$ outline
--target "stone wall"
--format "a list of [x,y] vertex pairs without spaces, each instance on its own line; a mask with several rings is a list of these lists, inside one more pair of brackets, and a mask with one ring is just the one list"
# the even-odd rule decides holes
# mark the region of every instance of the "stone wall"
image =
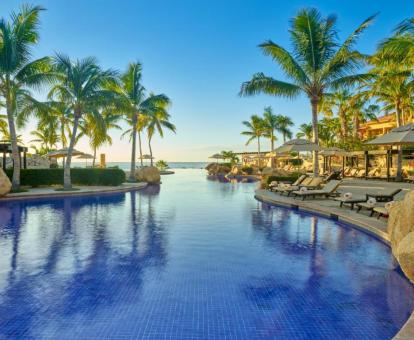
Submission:
[[[50,163],[49,159],[45,156],[43,156],[35,154],[28,154],[27,157],[27,168],[48,168],[50,167]],[[12,168],[13,165],[11,157],[6,157],[6,168]],[[3,161],[2,157],[0,157],[0,158],[0,164],[2,167]],[[23,162],[23,157],[22,160]]]
[[399,263],[406,276],[414,283],[414,190],[407,193],[402,201],[397,202],[392,205],[388,222],[388,231],[390,238],[392,253]]

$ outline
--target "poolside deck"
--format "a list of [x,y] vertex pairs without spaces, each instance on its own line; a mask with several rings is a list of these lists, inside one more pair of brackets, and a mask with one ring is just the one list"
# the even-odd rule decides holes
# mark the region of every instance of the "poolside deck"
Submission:
[[[389,237],[387,231],[387,220],[384,218],[379,219],[368,216],[367,212],[362,211],[358,213],[348,207],[339,208],[339,203],[330,199],[309,199],[304,201],[283,195],[271,192],[267,190],[259,189],[255,192],[256,198],[267,203],[291,207],[304,211],[314,212],[322,215],[335,218],[351,224],[356,227],[378,238],[389,244]],[[398,194],[397,199],[401,199],[407,192],[414,189],[414,185],[409,183],[399,183],[380,181],[371,181],[352,179],[345,179],[338,190],[341,193],[350,192],[355,196],[362,196],[366,193],[375,192],[387,188],[402,188],[402,192]]]
[[141,189],[146,187],[148,183],[143,183],[124,183],[119,186],[74,186],[79,190],[71,191],[56,191],[56,187],[48,187],[32,188],[28,188],[26,192],[12,193],[0,198],[0,202],[4,201],[20,199],[32,199],[46,197],[57,197],[76,196],[98,194],[124,192]]

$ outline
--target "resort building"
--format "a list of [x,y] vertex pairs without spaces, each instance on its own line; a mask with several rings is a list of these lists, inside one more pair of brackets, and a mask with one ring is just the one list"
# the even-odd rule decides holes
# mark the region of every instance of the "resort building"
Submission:
[[[379,136],[383,135],[389,132],[396,127],[395,113],[385,115],[377,118],[376,120],[372,120],[360,125],[358,132],[360,137],[363,141],[372,139]],[[408,124],[414,122],[411,118],[410,120],[405,122],[404,124]]]

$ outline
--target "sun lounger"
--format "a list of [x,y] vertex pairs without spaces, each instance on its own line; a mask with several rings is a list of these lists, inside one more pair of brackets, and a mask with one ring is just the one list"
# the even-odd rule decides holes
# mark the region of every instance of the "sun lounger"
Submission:
[[388,218],[389,217],[389,213],[387,209],[384,207],[374,207],[373,209],[373,213],[377,213],[378,215],[377,219],[381,219],[379,218],[384,217]]
[[285,183],[280,183],[275,181],[270,183],[269,185],[269,189],[272,191],[276,191],[277,192],[281,189],[287,186],[294,186],[296,187],[304,181],[307,176],[308,175],[300,175],[302,176],[298,177],[296,181],[291,184]]
[[335,194],[337,189],[341,183],[343,181],[337,180],[332,180],[326,184],[322,189],[316,190],[312,190],[300,191],[302,190],[295,191],[292,193],[296,196],[302,197],[303,201],[307,197],[314,197],[312,198],[321,197],[327,197],[331,196]]
[[356,203],[362,203],[367,201],[367,197],[357,197],[347,198],[343,196],[339,197],[334,198],[334,200],[340,202],[340,207],[343,207],[343,205],[350,205],[350,208],[352,211]]
[[371,204],[367,202],[363,202],[361,203],[357,203],[357,210],[358,214],[361,210],[366,210],[370,212],[370,216],[373,216],[374,212],[374,208],[380,207],[384,207],[385,206],[381,203],[379,203]]
[[292,184],[281,183],[272,191],[278,192],[281,194],[285,193],[289,196],[291,192],[295,190],[299,190],[300,186],[301,185],[305,185],[309,184],[312,180],[312,178],[307,176],[308,175],[302,175]]
[[375,193],[370,193],[365,196],[367,196],[367,200],[372,197],[373,199],[374,197],[377,202],[388,202],[394,200],[394,198],[397,194],[401,192],[403,190],[400,188],[397,188],[393,189],[386,189],[379,191]]

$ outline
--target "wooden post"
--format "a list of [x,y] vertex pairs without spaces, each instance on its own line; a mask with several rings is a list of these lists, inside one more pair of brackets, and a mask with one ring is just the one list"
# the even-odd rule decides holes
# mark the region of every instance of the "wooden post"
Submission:
[[387,180],[389,183],[390,177],[390,156],[391,154],[390,149],[387,149],[386,158],[387,174]]
[[7,156],[6,152],[3,152],[3,169],[5,172],[6,168],[6,154]]
[[342,178],[346,177],[345,176],[345,172],[344,174],[345,168],[345,164],[346,156],[342,156]]
[[365,178],[367,181],[368,177],[369,163],[369,158],[368,151],[364,151],[365,163]]
[[[106,168],[106,159],[105,154],[100,154],[100,167],[102,168]],[[218,158],[217,161],[218,163]]]

